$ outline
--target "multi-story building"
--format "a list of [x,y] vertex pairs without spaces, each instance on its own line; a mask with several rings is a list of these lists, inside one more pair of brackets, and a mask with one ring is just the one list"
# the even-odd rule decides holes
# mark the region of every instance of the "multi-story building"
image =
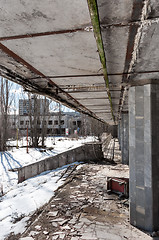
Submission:
[[[45,116],[39,116],[37,121],[38,129],[39,133],[41,133],[43,125],[43,123],[46,127],[48,136],[49,135],[65,135],[66,129],[68,129],[69,134],[73,134],[75,130],[80,130],[81,126],[81,117],[80,113],[74,112],[64,112],[58,113],[60,112],[53,112],[55,113],[50,113],[50,114],[44,117]],[[11,128],[11,131],[14,132],[17,130],[15,129],[19,129],[19,133],[22,135],[26,135],[27,127],[30,133],[31,125],[30,120],[30,116],[26,115],[10,115],[9,119]]]
[[47,115],[49,114],[49,100],[47,99],[41,99],[32,97],[31,99],[19,99],[19,115],[22,116],[26,116],[30,114],[30,113],[33,114],[36,107],[36,110],[39,115],[44,115],[44,112],[46,116]]

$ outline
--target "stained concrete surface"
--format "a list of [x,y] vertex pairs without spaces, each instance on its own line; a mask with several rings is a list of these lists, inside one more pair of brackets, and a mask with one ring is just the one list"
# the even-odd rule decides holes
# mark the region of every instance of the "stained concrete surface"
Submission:
[[[87,0],[62,0],[47,1],[37,0],[31,1],[15,0],[14,4],[10,1],[1,0],[0,33],[0,71],[1,75],[21,84],[29,91],[35,91],[48,96],[59,101],[75,109],[86,113],[96,118],[114,125],[113,117],[110,114],[111,107],[104,97],[97,105],[106,107],[110,111],[101,114],[93,109],[89,98],[83,101],[78,99],[77,91],[72,91],[71,95],[67,89],[70,84],[79,87],[79,84],[86,87],[93,99],[91,99],[92,104],[96,104],[100,95],[100,89],[95,89],[94,95],[90,89],[93,86],[98,87],[106,83],[102,75],[103,71],[91,22],[90,13],[88,7]],[[155,0],[126,0],[128,1],[117,0],[108,1],[102,0],[96,0],[97,4],[101,33],[103,44],[112,100],[112,109],[116,118],[116,123],[120,118],[121,111],[128,111],[128,101],[125,93],[131,84],[140,84],[146,81],[150,82],[151,80],[158,81],[159,56],[158,51],[159,21],[159,3]],[[80,91],[81,98],[85,98],[85,92]],[[64,90],[67,94],[60,89],[61,85]],[[106,87],[103,90],[107,96]],[[115,87],[119,89],[114,91]]]
[[[120,151],[116,149],[115,156],[116,165],[104,164],[85,164],[75,171],[71,177],[70,181],[57,191],[55,197],[52,198],[49,203],[37,211],[37,212],[30,220],[27,230],[21,235],[15,236],[11,236],[7,239],[17,240],[15,239],[28,240],[42,240],[49,239],[54,240],[58,239],[71,240],[118,240],[131,239],[129,240],[143,239],[147,240],[152,239],[149,235],[130,225],[129,220],[129,212],[128,205],[124,205],[124,203],[128,203],[127,200],[119,200],[117,195],[114,194],[108,195],[106,190],[106,177],[108,176],[129,177],[129,168],[120,164]],[[118,144],[116,141],[116,147]]]
[[41,0],[27,0],[27,2],[23,0],[14,0],[14,4],[11,4],[7,1],[1,0],[1,13],[0,24],[1,26],[0,37],[9,36],[32,33],[42,32],[55,31],[80,27],[90,24],[90,18],[87,3],[85,0],[77,1],[68,0],[62,1],[56,0],[52,1],[48,0],[43,1]]
[[102,147],[101,143],[89,143],[81,146],[64,152],[37,162],[28,165],[20,168],[18,170],[18,183],[20,183],[25,180],[32,177],[39,175],[41,173],[46,171],[55,169],[74,162],[79,162],[83,161],[83,162],[91,160],[103,159]]

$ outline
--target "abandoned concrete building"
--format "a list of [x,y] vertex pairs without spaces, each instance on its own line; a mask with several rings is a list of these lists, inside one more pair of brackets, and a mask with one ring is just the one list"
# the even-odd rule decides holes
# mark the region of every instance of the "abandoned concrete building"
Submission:
[[[81,117],[80,113],[76,112],[64,112],[58,109],[57,110],[59,111],[55,112],[50,112],[50,103],[48,99],[34,99],[34,97],[30,98],[32,99],[19,99],[19,115],[14,116],[14,115],[10,116],[10,120],[12,128],[12,130],[16,130],[18,128],[21,133],[21,134],[26,136],[27,126],[29,130],[29,132],[31,127],[30,120],[31,114],[32,116],[36,113],[38,120],[37,122],[39,131],[40,133],[43,125],[43,120],[45,123],[44,125],[46,128],[47,135],[65,135],[66,131],[67,128],[68,130],[68,134],[73,134],[75,129],[76,130],[81,127]],[[36,108],[36,111],[34,111],[34,108]]]
[[5,77],[23,86],[26,91],[44,95],[76,110],[115,127],[118,126],[118,137],[122,153],[122,164],[129,164],[130,170],[130,223],[139,228],[150,232],[159,230],[159,150],[158,146],[159,140],[159,35],[159,0],[129,0],[125,1],[107,0],[59,0],[46,1],[32,0],[25,1],[19,0],[11,1],[1,0],[0,33],[0,74]]
[[[74,134],[74,131],[78,129],[78,128],[81,129],[81,116],[79,113],[75,112],[64,112],[59,116],[59,112],[56,112],[52,113],[48,113],[45,117],[43,116],[39,116],[38,119],[37,126],[38,124],[39,133],[41,133],[42,126],[42,122],[45,121],[45,126],[47,130],[47,135],[52,135],[50,136],[59,135],[66,135],[66,129],[68,129],[68,135]],[[10,125],[11,131],[15,136],[18,128],[20,136],[26,136],[27,134],[27,127],[28,129],[28,133],[30,132],[31,126],[30,121],[30,117],[27,115],[10,115],[9,118]]]
[[46,114],[44,115],[49,115],[49,100],[47,99],[36,99],[33,97],[30,98],[32,99],[19,99],[19,115],[22,116],[29,116],[27,115],[32,114],[34,113],[34,109],[36,105],[36,110],[38,115],[40,116]]

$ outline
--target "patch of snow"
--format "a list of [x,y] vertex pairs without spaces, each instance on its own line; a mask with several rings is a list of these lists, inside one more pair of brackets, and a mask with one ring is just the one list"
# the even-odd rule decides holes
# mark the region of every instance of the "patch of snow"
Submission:
[[[41,152],[39,148],[29,148],[29,153],[26,152],[26,147],[20,148],[19,149],[13,148],[12,150],[2,153],[0,151],[0,184],[3,186],[0,186],[0,191],[1,193],[3,188],[3,193],[5,193],[9,191],[14,188],[14,187],[17,183],[18,179],[18,175],[17,171],[9,171],[18,168],[19,168],[44,159],[58,154],[66,151],[80,146],[87,142],[91,142],[96,140],[95,137],[90,137],[74,139],[62,137],[54,137],[54,141],[52,137],[48,137],[46,140],[46,145],[47,147],[51,147],[54,149],[50,150],[46,150],[46,152]],[[16,140],[14,143],[10,142],[11,145],[15,145],[16,147]],[[25,144],[25,139],[23,141]],[[21,140],[20,142],[19,140],[19,146],[20,144]],[[55,142],[55,145],[52,144]]]
[[62,173],[68,165],[61,168],[40,174],[41,175],[29,179],[24,182],[19,184],[15,186],[13,190],[11,190],[1,198],[0,207],[0,230],[1,228],[0,235],[0,239],[4,239],[9,233],[13,232],[16,234],[24,232],[29,218],[35,211],[46,203],[49,202],[50,198],[54,196],[55,191],[64,181],[60,179],[57,183],[57,181],[60,177]]
[[[65,170],[68,165],[67,165],[55,170],[45,172],[35,177],[29,179],[17,185],[18,175],[16,171],[9,171],[17,168],[30,164],[48,157],[56,155],[69,149],[75,148],[87,142],[95,141],[95,137],[87,137],[74,140],[63,138],[55,138],[55,145],[52,145],[52,139],[48,138],[46,142],[48,147],[53,147],[53,150],[48,150],[45,152],[40,152],[39,149],[35,149],[33,148],[29,149],[29,154],[26,153],[26,148],[13,149],[12,151],[5,152],[0,154],[0,182],[3,188],[4,195],[0,199],[0,239],[5,239],[6,236],[13,232],[15,234],[21,233],[25,231],[29,217],[39,208],[48,202],[54,195],[55,190],[63,183],[62,179],[59,180],[60,176]],[[77,163],[73,163],[72,165]]]

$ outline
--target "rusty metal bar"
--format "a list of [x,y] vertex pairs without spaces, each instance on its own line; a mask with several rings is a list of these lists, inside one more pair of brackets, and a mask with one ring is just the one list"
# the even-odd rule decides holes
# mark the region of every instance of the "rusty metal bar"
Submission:
[[[79,78],[88,77],[96,77],[97,76],[98,77],[103,76],[103,73],[99,74],[101,73],[94,73],[96,74],[91,73],[93,74],[78,75],[61,75],[55,76],[57,75],[53,76],[46,76],[46,77],[51,79],[54,78],[56,79],[61,78],[78,78],[81,77]],[[29,80],[39,79],[43,77],[37,76],[39,77],[27,78]]]
[[[95,90],[91,89],[91,91],[89,88],[85,90],[71,90],[73,91],[69,90],[64,90],[68,93],[86,93],[84,92],[97,93],[95,92],[100,93],[107,93],[106,88],[104,92],[104,90],[100,90],[99,88],[99,90]],[[120,90],[109,90],[112,91],[120,92]],[[113,97],[112,98],[113,100]]]
[[[127,71],[122,72],[110,73],[106,74],[109,76],[118,76],[129,75],[140,74],[144,74],[159,73],[159,70],[155,69],[157,70],[140,71],[135,71],[127,72],[129,71],[125,72]],[[97,77],[95,76],[99,77],[104,75],[102,74],[90,74],[86,75],[69,75],[53,76],[44,76],[47,78],[52,79],[67,78],[78,78],[93,77]],[[27,78],[27,80],[29,80],[40,79],[44,77],[37,76],[39,77]],[[111,86],[111,84],[108,85]]]
[[[25,66],[31,71],[44,78],[47,79],[50,85],[51,86],[56,89],[60,90],[60,92],[64,94],[67,98],[71,100],[78,105],[78,106],[78,107],[74,105],[68,102],[67,102],[60,97],[56,94],[56,97],[54,93],[51,93],[56,100],[60,101],[64,104],[72,105],[71,106],[71,107],[76,108],[81,111],[82,111],[91,116],[95,118],[99,119],[96,115],[84,106],[81,104],[75,99],[70,95],[58,87],[53,81],[49,79],[42,73],[36,69],[31,65],[23,59],[8,48],[1,43],[0,44],[0,49],[8,55],[10,56],[15,60],[21,63]],[[39,92],[41,91],[38,88]],[[81,109],[77,108],[80,107],[80,108]]]
[[32,33],[20,35],[8,36],[4,37],[0,37],[0,41],[4,41],[13,40],[20,39],[31,38],[45,36],[53,35],[57,35],[71,33],[81,31],[86,31],[86,27],[87,28],[92,26],[88,24],[86,25],[81,28],[72,29],[62,30],[56,31],[52,31],[37,33]]
[[[109,100],[109,98],[107,97],[91,97],[87,96],[89,97],[85,97],[81,98],[83,97],[79,98],[75,98],[78,100],[85,100],[90,99],[88,100],[92,99],[96,100],[97,99],[102,99]],[[112,101],[114,99],[119,99],[119,97],[112,97]]]

